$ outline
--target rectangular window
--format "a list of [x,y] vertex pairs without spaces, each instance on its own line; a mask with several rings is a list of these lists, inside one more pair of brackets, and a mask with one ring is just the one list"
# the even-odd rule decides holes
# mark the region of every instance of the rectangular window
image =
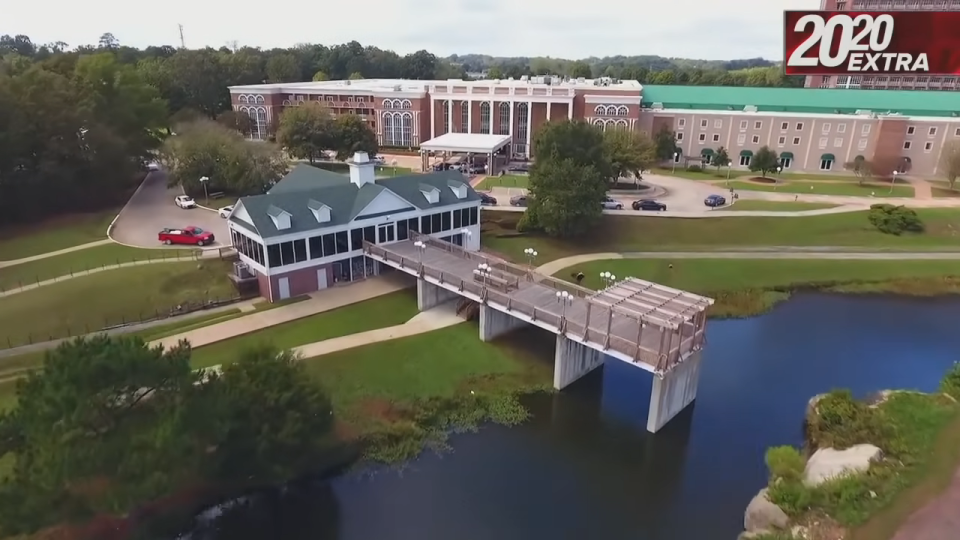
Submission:
[[337,255],[338,254],[346,253],[350,251],[349,247],[348,234],[346,231],[335,233],[336,251]]
[[704,142],[706,138],[706,134],[704,133],[700,133],[698,137],[698,141],[702,143],[703,142]]
[[441,213],[436,213],[430,216],[430,225],[432,233],[438,233],[443,231]]
[[458,209],[452,210],[453,226],[455,228],[459,228],[463,226],[462,217],[462,210]]
[[292,264],[296,261],[295,260],[294,252],[292,242],[287,241],[280,244],[281,264],[285,266]]
[[788,129],[789,123],[787,122],[782,122],[780,127],[781,131],[785,131]]
[[780,160],[780,164],[783,169],[788,169],[791,167],[792,163],[792,159],[790,158],[781,158]]
[[678,118],[678,126],[681,130],[685,125],[685,120],[684,118],[680,118],[679,120]]
[[265,262],[264,255],[264,250],[262,245],[258,242],[254,242],[255,251],[254,252],[255,257],[254,258],[255,262],[263,266]]
[[861,150],[865,150],[868,144],[868,140],[866,139],[861,139],[858,143],[858,149]]
[[751,156],[743,155],[741,155],[739,161],[740,166],[749,167],[751,160]]
[[795,127],[797,131],[802,131],[804,126],[804,125],[802,122],[798,122]]
[[315,259],[323,257],[321,238],[320,236],[308,238],[308,245],[311,259]]
[[748,125],[748,121],[744,120],[740,122],[740,130],[746,130]]
[[307,254],[306,241],[305,239],[300,239],[292,242],[293,244],[295,258],[295,262],[299,263],[301,262],[305,262],[308,258]]
[[720,138],[720,135],[718,134],[714,134],[712,137],[713,142],[719,142]]
[[336,254],[336,249],[335,234],[326,234],[322,236],[323,251],[325,256],[328,256]]
[[957,128],[955,131],[955,136],[956,136],[960,137],[960,128]]
[[909,150],[910,149],[912,145],[911,141],[905,141],[903,145],[903,149],[905,150]]
[[351,230],[350,234],[351,242],[351,246],[352,250],[358,250],[363,248],[363,230],[359,228]]
[[929,152],[932,151],[933,143],[931,142],[926,142],[924,146],[924,150],[925,152]]
[[833,164],[833,160],[821,160],[820,163],[820,170],[823,171],[828,171],[832,169]]
[[378,243],[382,244],[390,241],[388,233],[392,231],[391,227],[386,225],[378,226]]
[[837,133],[841,133],[839,134],[845,133],[846,124],[838,124],[837,127]]
[[745,136],[744,134],[740,134],[737,139],[737,143],[739,146],[743,146],[745,142]]
[[755,134],[752,138],[752,143],[754,144],[758,144],[760,140],[760,137],[756,135]]
[[795,145],[799,145],[801,141],[801,138],[799,137],[794,137],[793,140],[792,144]]
[[723,124],[723,123],[722,119],[715,119],[714,122],[714,128],[717,129],[721,129]]
[[907,129],[907,135],[913,135],[915,132],[915,126],[908,126]]
[[400,241],[406,240],[409,238],[407,224],[407,220],[402,220],[397,222],[396,226],[397,228],[397,239]]
[[828,143],[828,138],[824,137],[823,137],[819,139],[818,144],[819,148],[821,148],[821,149],[826,147]]
[[420,230],[419,228],[420,218],[411,218],[407,221],[408,229],[412,232],[419,232]]
[[469,214],[470,218],[468,224],[472,226],[479,224],[479,207],[474,206],[470,208]]
[[822,125],[822,134],[829,134],[831,130],[831,124],[829,123],[825,123],[823,124]]
[[676,134],[676,140],[679,142],[683,141],[683,133],[679,132],[677,133]]
[[762,129],[762,121],[756,121],[753,128],[757,130]]
[[708,124],[708,120],[704,119],[702,119],[700,125],[701,128],[707,128]]
[[836,147],[838,148],[843,146],[843,139],[841,138],[835,138],[834,141],[834,147]]
[[862,127],[862,132],[861,130],[862,135],[867,135],[869,134],[871,130],[871,126],[868,124],[867,124]]
[[930,127],[928,131],[928,136],[935,136],[937,133],[937,128],[935,127]]
[[786,137],[781,136],[781,137],[778,138],[778,146],[785,146]]
[[363,237],[364,241],[372,244],[376,244],[376,231],[374,226],[363,227]]
[[282,265],[281,255],[280,250],[280,246],[277,244],[271,244],[267,246],[267,251],[269,266],[270,268],[274,268],[278,267]]
[[431,234],[433,230],[432,226],[432,216],[428,215],[421,217],[421,225],[420,232],[427,234]]
[[451,217],[450,212],[441,212],[441,231],[448,231],[452,229],[451,222]]

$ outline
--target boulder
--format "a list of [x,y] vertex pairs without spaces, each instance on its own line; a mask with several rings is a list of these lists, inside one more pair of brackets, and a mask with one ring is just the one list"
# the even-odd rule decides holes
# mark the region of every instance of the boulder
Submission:
[[774,529],[783,529],[787,527],[789,519],[783,510],[775,504],[769,500],[767,495],[768,491],[765,487],[751,500],[745,512],[744,519],[744,528],[747,533],[765,532]]
[[859,444],[843,450],[838,450],[831,448],[822,448],[816,451],[807,462],[804,473],[804,483],[809,486],[817,486],[828,480],[850,474],[858,474],[867,471],[872,462],[882,457],[881,449],[871,444]]

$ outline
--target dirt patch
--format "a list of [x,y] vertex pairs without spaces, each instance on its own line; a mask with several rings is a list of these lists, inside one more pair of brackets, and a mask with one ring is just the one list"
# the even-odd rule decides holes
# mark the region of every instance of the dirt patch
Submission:
[[404,419],[404,415],[403,410],[387,400],[379,398],[367,398],[358,405],[357,410],[364,416],[371,418],[375,418],[386,423],[392,423],[400,421]]
[[777,179],[773,178],[754,176],[756,177],[742,178],[737,180],[745,180],[751,182],[770,185],[778,183]]
[[797,525],[801,528],[802,534],[796,534],[795,536],[809,540],[844,540],[847,531],[831,518],[823,515],[814,515],[803,520],[803,521]]

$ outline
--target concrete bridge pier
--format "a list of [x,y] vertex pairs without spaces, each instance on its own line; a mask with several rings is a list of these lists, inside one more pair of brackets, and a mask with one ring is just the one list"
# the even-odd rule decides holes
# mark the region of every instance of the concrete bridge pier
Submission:
[[485,342],[491,341],[503,335],[521,327],[528,323],[511,315],[495,309],[485,304],[481,304],[480,308],[479,327],[480,339]]
[[701,351],[697,350],[692,352],[681,362],[662,376],[654,374],[648,418],[647,429],[650,433],[655,433],[695,400],[699,381],[701,357]]
[[561,390],[603,364],[605,357],[604,353],[575,340],[569,338],[562,334],[558,334],[556,340],[554,383],[555,389]]
[[417,298],[419,311],[425,311],[460,297],[457,293],[449,290],[437,285],[432,284],[421,278],[417,282]]

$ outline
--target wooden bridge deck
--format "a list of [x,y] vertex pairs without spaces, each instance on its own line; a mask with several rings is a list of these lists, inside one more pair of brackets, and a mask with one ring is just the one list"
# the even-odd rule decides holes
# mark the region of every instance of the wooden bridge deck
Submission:
[[[414,239],[386,245],[365,244],[366,255],[414,275],[418,275],[447,286],[465,296],[469,295],[523,315],[559,333],[576,336],[586,343],[623,360],[633,362],[650,371],[667,372],[689,352],[702,346],[705,322],[705,308],[714,303],[711,299],[631,278],[598,292],[566,282],[479,252],[466,251],[455,245],[419,234]],[[565,309],[557,297],[558,290],[572,295]],[[486,279],[477,272],[479,264],[488,264],[491,269]],[[416,241],[422,241],[426,247],[417,247]]]

